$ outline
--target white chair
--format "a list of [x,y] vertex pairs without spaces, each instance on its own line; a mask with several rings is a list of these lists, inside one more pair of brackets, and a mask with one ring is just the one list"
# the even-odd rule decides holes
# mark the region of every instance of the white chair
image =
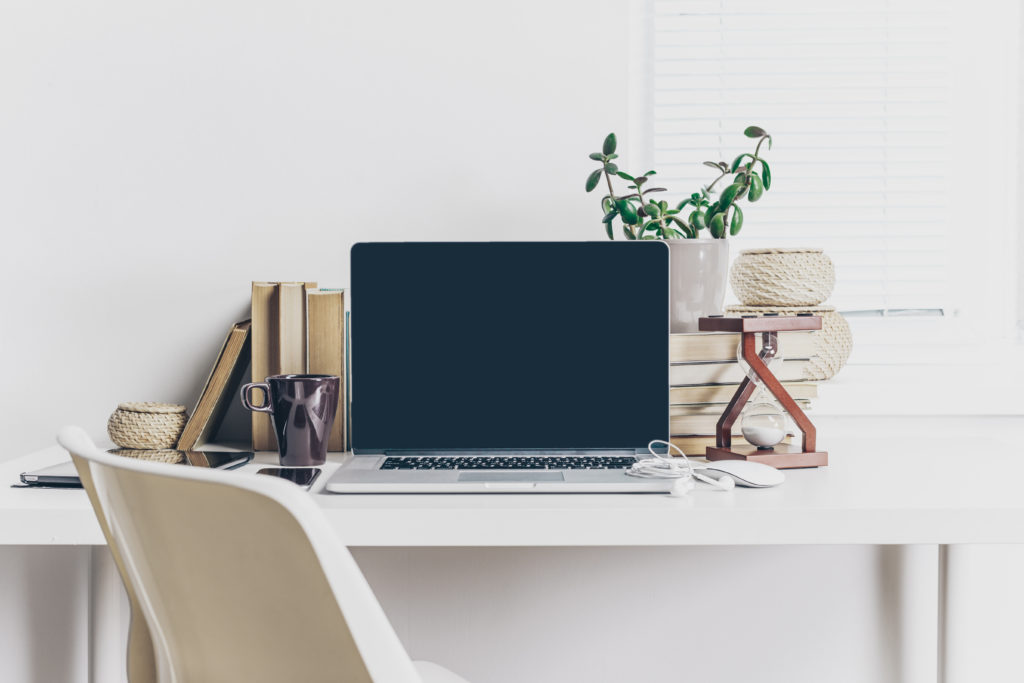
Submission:
[[466,683],[463,679],[431,662],[411,662],[355,562],[308,493],[287,481],[251,474],[154,463],[109,454],[96,447],[81,428],[67,426],[58,433],[58,442],[71,453],[125,582],[133,608],[128,664],[131,682],[147,680],[162,683],[232,683],[331,682]]

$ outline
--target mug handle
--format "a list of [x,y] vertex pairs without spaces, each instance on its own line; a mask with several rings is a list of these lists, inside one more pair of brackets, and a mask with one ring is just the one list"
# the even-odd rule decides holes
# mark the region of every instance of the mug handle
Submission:
[[[273,411],[270,405],[270,388],[268,383],[262,382],[257,383],[247,383],[241,387],[241,401],[244,407],[251,411],[257,412],[272,413]],[[263,393],[263,404],[258,406],[253,404],[251,398],[252,390],[259,388]]]

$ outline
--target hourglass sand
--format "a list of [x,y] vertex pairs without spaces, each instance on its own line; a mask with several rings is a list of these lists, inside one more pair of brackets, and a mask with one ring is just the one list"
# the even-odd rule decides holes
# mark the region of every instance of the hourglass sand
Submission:
[[[744,378],[717,424],[715,447],[707,447],[707,460],[747,460],[767,464],[780,469],[824,466],[828,464],[827,452],[816,450],[816,429],[806,415],[767,366],[778,351],[778,332],[793,330],[821,330],[821,317],[800,314],[793,316],[704,317],[699,320],[699,331],[741,333],[740,355],[749,367],[748,375]],[[743,420],[744,435],[755,444],[732,446],[732,428],[760,384],[764,386],[791,417],[803,435],[802,444],[798,446],[778,443],[784,435],[784,420],[772,403],[760,402],[751,406]],[[758,354],[756,346],[756,334],[762,334],[762,352]]]

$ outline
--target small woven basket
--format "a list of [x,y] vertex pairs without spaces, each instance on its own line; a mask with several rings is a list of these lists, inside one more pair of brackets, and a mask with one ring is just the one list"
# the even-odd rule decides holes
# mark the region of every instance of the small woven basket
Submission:
[[[810,313],[822,317],[822,330],[812,332],[815,340],[815,355],[810,360],[806,374],[806,380],[825,380],[830,379],[841,370],[847,361],[852,350],[852,335],[849,325],[843,316],[830,306],[790,307],[746,306],[728,306],[725,312],[733,314],[753,314],[776,313],[780,315],[795,315],[799,313]],[[785,344],[780,346],[780,356],[786,357]]]
[[172,404],[149,402],[126,402],[119,404],[117,409],[109,418],[107,427],[108,433],[113,442],[122,448],[152,450],[175,448],[187,419],[185,406]]
[[820,249],[775,249],[743,250],[733,263],[730,275],[730,284],[737,297],[747,306],[817,306],[830,297],[835,283],[835,272],[831,259]]

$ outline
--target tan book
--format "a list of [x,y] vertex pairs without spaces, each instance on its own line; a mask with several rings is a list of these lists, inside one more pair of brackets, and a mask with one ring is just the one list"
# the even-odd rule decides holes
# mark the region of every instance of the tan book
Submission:
[[[709,415],[720,416],[724,411],[727,404],[723,402],[721,403],[712,403],[680,404],[670,405],[670,416]],[[797,404],[805,411],[810,410],[810,401],[807,399],[796,399]]]
[[[253,382],[264,382],[267,377],[276,374],[280,374],[280,361],[278,327],[279,323],[278,284],[269,282],[252,282],[251,314],[251,345],[252,353],[251,376]],[[270,417],[267,413],[252,412],[252,450],[262,451],[277,450],[277,443]]]
[[[682,450],[687,456],[694,457],[705,457],[707,447],[714,447],[716,444],[716,436],[671,436],[670,441]],[[745,439],[733,437],[733,444],[746,444]],[[793,443],[793,437],[786,437],[782,443]]]
[[341,378],[336,416],[333,424],[329,441],[328,450],[333,452],[346,451],[345,444],[345,392],[346,386],[344,375],[344,322],[345,292],[341,289],[309,289],[307,293],[307,343],[308,373],[334,375]]
[[[709,412],[693,414],[677,414],[678,407],[670,407],[670,433],[674,435],[715,435],[718,423],[725,406],[719,406],[715,412]],[[733,434],[741,434],[741,420],[737,420],[733,427]],[[809,407],[806,403],[800,407],[806,411]]]
[[[734,384],[710,384],[706,385],[682,386],[669,388],[669,400],[671,405],[700,404],[726,404],[731,400],[738,386]],[[817,398],[817,384],[813,382],[783,382],[783,386],[794,399],[810,399]]]
[[[686,363],[698,361],[730,361],[736,359],[740,337],[739,333],[699,332],[698,333],[670,334],[669,350],[671,363]],[[807,359],[817,355],[815,338],[813,331],[787,331],[779,333],[779,354],[782,358],[799,359]],[[757,336],[757,348],[761,348],[761,336]]]
[[[669,374],[669,386],[677,386],[711,384],[739,384],[746,375],[736,360],[727,362],[698,362],[670,365]],[[808,360],[784,360],[771,364],[770,369],[777,379],[783,382],[800,381],[810,379],[810,364]]]
[[279,283],[278,337],[279,349],[279,373],[284,374],[294,373],[299,374],[307,372],[307,361],[306,290],[315,288],[317,283],[289,282]]
[[177,445],[178,450],[193,450],[211,440],[222,421],[232,400],[236,399],[238,388],[241,384],[250,356],[250,336],[251,322],[247,320],[233,325],[224,342],[194,409],[183,430]]

